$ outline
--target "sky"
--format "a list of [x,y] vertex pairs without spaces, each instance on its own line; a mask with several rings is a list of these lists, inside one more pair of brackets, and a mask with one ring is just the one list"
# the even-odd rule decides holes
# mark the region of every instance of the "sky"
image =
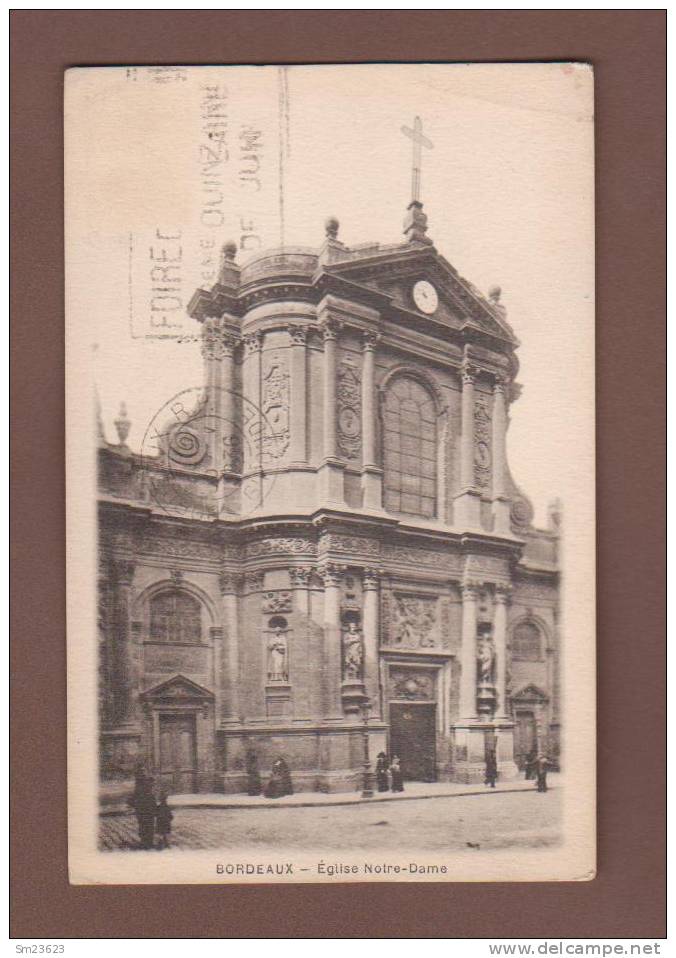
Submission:
[[512,474],[533,502],[539,524],[545,521],[548,501],[573,489],[575,470],[591,469],[586,431],[593,415],[593,77],[587,65],[559,64],[289,66],[285,67],[106,68],[69,70],[66,81],[66,186],[67,324],[88,340],[108,440],[115,441],[114,419],[123,400],[132,424],[128,444],[138,449],[147,424],[172,394],[201,383],[201,359],[196,342],[153,338],[159,333],[190,337],[197,329],[184,310],[195,288],[212,285],[219,246],[234,239],[241,264],[261,249],[286,244],[316,247],[323,243],[325,218],[337,216],[343,243],[399,243],[411,187],[411,143],[400,130],[418,115],[434,148],[423,151],[422,197],[435,247],[482,292],[500,284],[508,318],[520,342],[522,397],[512,406],[507,448]]

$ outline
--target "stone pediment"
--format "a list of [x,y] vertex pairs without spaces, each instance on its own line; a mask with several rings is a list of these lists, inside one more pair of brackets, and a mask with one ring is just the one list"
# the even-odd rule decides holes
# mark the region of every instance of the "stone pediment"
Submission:
[[214,697],[210,691],[182,675],[177,675],[145,691],[142,696],[147,700],[156,701],[160,700],[164,702],[177,701],[182,702],[189,701],[202,703],[208,701],[212,701]]
[[433,317],[427,317],[459,329],[469,325],[516,346],[518,342],[506,318],[504,308],[496,301],[488,299],[468,281],[462,278],[454,268],[432,247],[403,244],[388,250],[378,247],[364,251],[363,257],[357,256],[358,250],[353,250],[351,258],[342,262],[331,263],[329,273],[387,296],[393,306],[413,312],[418,312],[412,299],[411,290],[416,280],[426,280],[434,285],[439,297],[439,305]]
[[518,702],[530,702],[543,703],[548,701],[548,695],[540,688],[532,683],[512,695],[512,700]]

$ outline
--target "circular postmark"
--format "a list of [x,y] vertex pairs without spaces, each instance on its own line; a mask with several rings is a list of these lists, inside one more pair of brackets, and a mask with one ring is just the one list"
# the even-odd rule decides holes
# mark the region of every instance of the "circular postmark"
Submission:
[[175,394],[154,414],[145,431],[141,445],[141,454],[146,492],[149,500],[167,513],[198,518],[207,518],[227,514],[240,517],[259,510],[272,489],[276,475],[275,465],[286,449],[288,437],[275,418],[266,416],[257,405],[237,391],[216,387],[192,387]]

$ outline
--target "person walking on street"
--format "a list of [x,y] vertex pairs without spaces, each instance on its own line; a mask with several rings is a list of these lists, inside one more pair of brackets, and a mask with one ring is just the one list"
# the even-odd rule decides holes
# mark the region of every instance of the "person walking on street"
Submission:
[[537,783],[537,792],[545,792],[548,790],[547,785],[547,772],[549,764],[547,757],[543,754],[539,754],[536,759],[535,764],[535,768]]
[[140,847],[145,850],[152,849],[154,844],[155,820],[157,806],[153,791],[153,778],[144,778],[139,789],[135,794],[133,801],[139,829]]
[[391,788],[392,792],[404,792],[403,777],[399,757],[394,755],[390,764]]
[[389,791],[389,775],[388,777],[389,762],[385,753],[381,751],[378,753],[375,772],[376,772],[377,791],[381,792]]
[[156,821],[156,830],[159,837],[159,848],[169,848],[169,836],[171,832],[171,825],[173,818],[173,814],[167,803],[167,795],[163,792],[157,806],[155,819]]
[[495,788],[498,775],[496,755],[493,750],[489,750],[486,756],[485,779],[484,784],[493,788]]

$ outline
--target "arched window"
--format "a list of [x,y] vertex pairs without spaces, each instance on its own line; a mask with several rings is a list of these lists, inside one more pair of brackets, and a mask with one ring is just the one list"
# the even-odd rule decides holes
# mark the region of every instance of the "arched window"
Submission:
[[542,655],[542,639],[541,632],[537,625],[528,621],[517,624],[512,634],[511,645],[512,658],[516,660],[529,661],[537,661],[541,659]]
[[200,603],[190,595],[180,590],[170,590],[161,593],[152,598],[150,605],[150,636],[153,641],[172,643],[200,643],[202,634],[201,615]]
[[437,446],[437,418],[435,404],[431,393],[412,376],[402,375],[393,380],[386,390],[384,408],[383,456],[385,508],[391,511],[434,518],[436,512]]

